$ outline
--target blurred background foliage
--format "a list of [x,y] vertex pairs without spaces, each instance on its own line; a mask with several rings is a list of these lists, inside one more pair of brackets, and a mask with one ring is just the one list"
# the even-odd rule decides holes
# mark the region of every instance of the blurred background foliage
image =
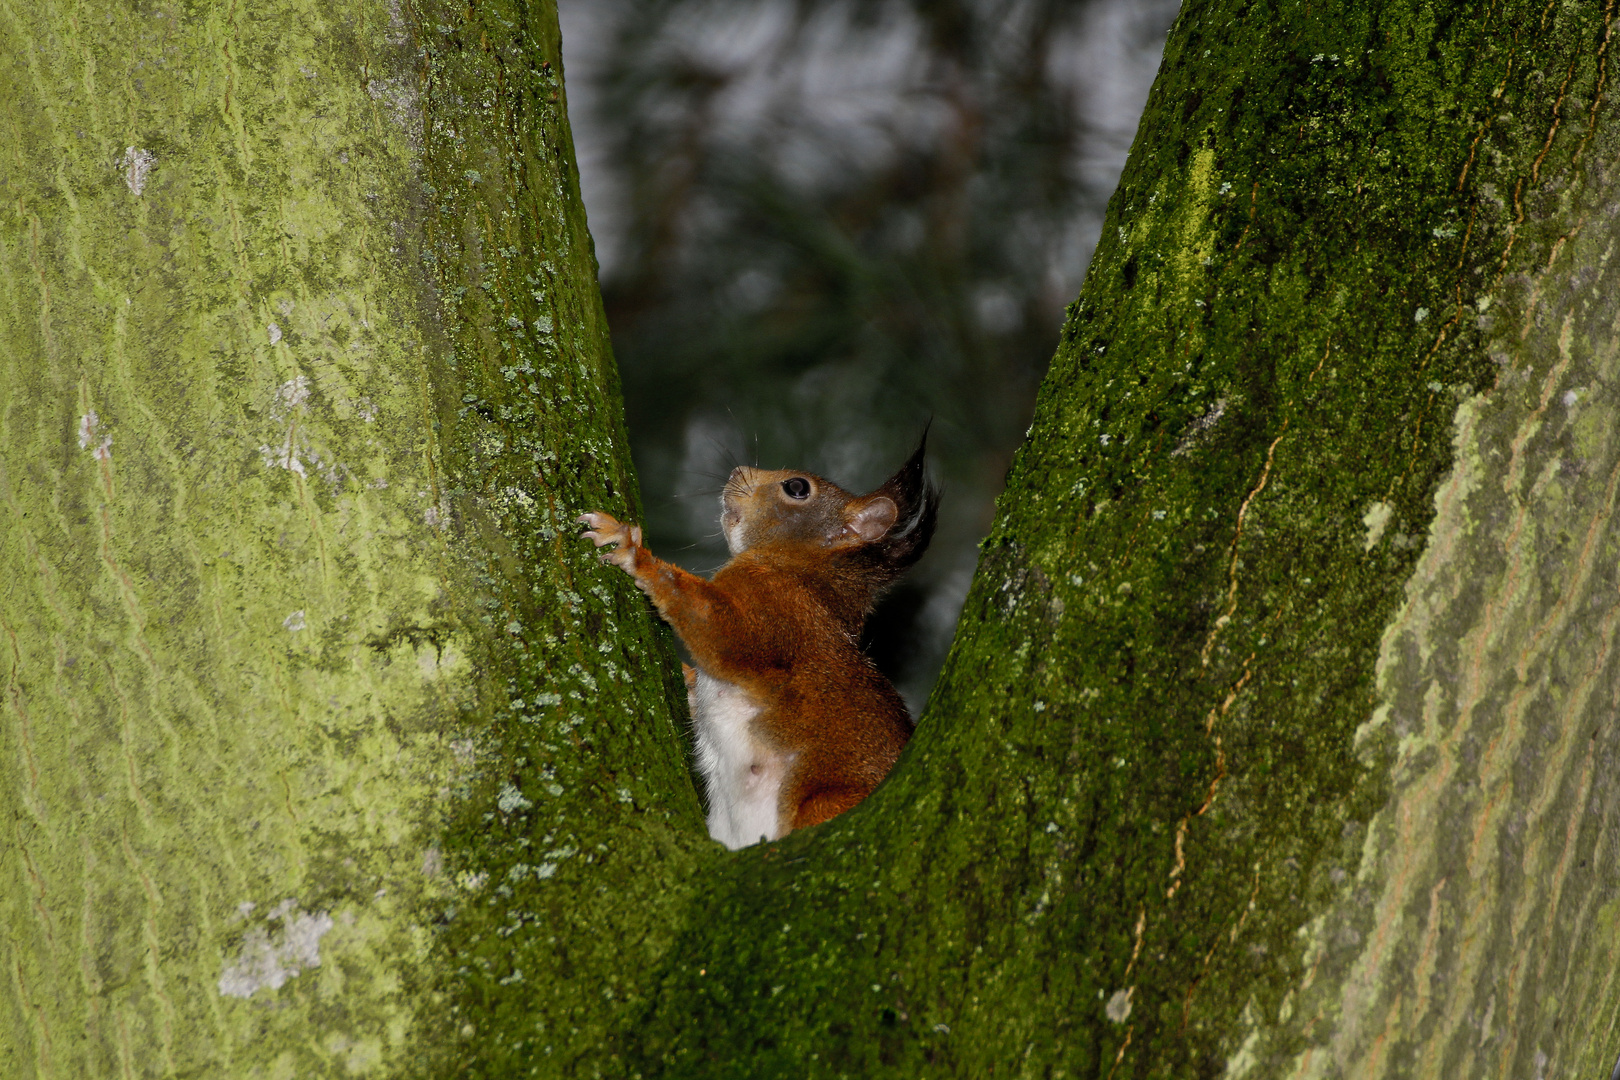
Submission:
[[867,646],[918,713],[942,661],[1012,453],[1023,436],[1068,303],[1075,297],[1177,9],[1166,0],[560,0],[571,118],[646,508],[648,544],[657,553],[706,574],[727,558],[717,525],[719,485],[736,463],[808,469],[853,490],[870,490],[902,462],[931,418],[930,472],[945,494],[934,548],[873,615]]

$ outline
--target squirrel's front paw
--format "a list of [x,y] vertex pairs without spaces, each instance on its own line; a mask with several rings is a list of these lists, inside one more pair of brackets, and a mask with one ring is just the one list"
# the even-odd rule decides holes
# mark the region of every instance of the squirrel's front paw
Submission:
[[603,562],[615,565],[632,574],[636,571],[636,557],[640,547],[642,532],[639,526],[629,525],[620,522],[606,513],[594,512],[582,515],[577,521],[589,527],[581,536],[591,540],[596,547],[612,544],[618,545],[614,551],[602,553],[600,557]]

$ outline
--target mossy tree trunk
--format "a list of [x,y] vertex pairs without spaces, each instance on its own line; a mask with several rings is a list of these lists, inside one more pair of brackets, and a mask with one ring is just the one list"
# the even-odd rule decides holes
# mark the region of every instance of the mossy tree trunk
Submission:
[[[465,956],[444,951],[440,926],[479,880],[456,826],[495,831],[532,804],[545,804],[545,831],[513,840],[567,911],[557,920],[633,942],[618,962],[632,968],[658,953],[659,935],[637,932],[645,868],[706,844],[672,703],[681,699],[669,640],[642,603],[575,542],[574,515],[597,504],[634,517],[637,500],[566,123],[555,13],[551,4],[46,3],[0,6],[0,679],[4,693],[0,793],[0,1073],[7,1077],[308,1076],[404,1072],[422,1053]],[[579,999],[600,1006],[600,985],[581,978]]]
[[1612,3],[1229,3],[1184,6],[1081,297],[1071,309],[1026,445],[1014,465],[950,656],[915,740],[888,783],[863,808],[816,834],[739,856],[739,868],[707,888],[665,966],[658,1000],[635,1036],[646,1059],[679,1076],[752,1074],[1311,1077],[1606,1076],[1620,1047],[1614,830],[1620,807],[1619,655],[1620,285],[1610,258],[1620,237]]
[[1612,822],[1620,808],[1616,627],[1620,622],[1620,302],[1609,264],[1619,209],[1609,4],[1230,3],[1183,10],[1083,295],[1072,310],[933,702],[893,778],[857,811],[779,843],[728,854],[705,839],[682,757],[672,651],[637,594],[570,538],[578,509],[637,513],[568,140],[550,6],[0,7],[4,223],[0,230],[0,557],[5,560],[3,1003],[0,1062],[8,1075],[982,1075],[1333,1077],[1603,1075],[1619,1045]]

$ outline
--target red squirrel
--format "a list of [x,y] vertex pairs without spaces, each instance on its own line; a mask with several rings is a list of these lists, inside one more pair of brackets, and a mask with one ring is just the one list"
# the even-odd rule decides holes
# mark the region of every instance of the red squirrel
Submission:
[[595,546],[618,545],[600,558],[630,574],[686,645],[696,669],[685,668],[695,731],[697,762],[707,789],[709,834],[732,850],[820,823],[857,805],[885,778],[911,734],[913,723],[902,699],[859,646],[860,632],[878,594],[924,554],[935,529],[939,496],[924,480],[924,441],[895,475],[869,494],[852,495],[826,479],[805,472],[738,467],[730,474],[722,494],[721,526],[732,558],[708,580],[663,561],[641,547],[642,530],[598,511],[579,518]]

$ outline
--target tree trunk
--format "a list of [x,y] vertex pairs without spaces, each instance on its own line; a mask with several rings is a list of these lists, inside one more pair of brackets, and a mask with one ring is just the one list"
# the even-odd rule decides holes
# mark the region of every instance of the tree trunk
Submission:
[[[478,958],[446,947],[442,925],[495,926],[510,913],[472,910],[509,886],[477,875],[509,849],[561,923],[613,934],[614,963],[635,969],[659,955],[660,936],[643,932],[645,868],[707,846],[671,702],[681,700],[671,645],[640,597],[574,541],[576,514],[595,505],[635,517],[637,500],[567,127],[553,5],[503,4],[70,5],[48,2],[0,8],[3,223],[0,230],[0,561],[4,696],[0,1074],[9,1077],[400,1075],[424,1049],[420,1027]],[[603,1013],[606,962],[553,997],[557,1007]]]
[[1614,5],[1227,3],[1184,9],[1081,298],[1072,309],[931,707],[891,780],[855,812],[777,843],[728,854],[704,838],[676,727],[680,695],[668,641],[635,591],[570,538],[579,509],[638,513],[574,177],[551,7],[127,9],[4,8],[3,454],[6,821],[2,1057],[6,1075],[958,1075],[1328,1077],[1602,1076],[1617,1050],[1615,851],[1620,599],[1620,302],[1609,264],[1620,204],[1609,68]]
[[648,1062],[672,1075],[1418,1077],[1605,1077],[1619,1048],[1612,822],[1620,810],[1615,499],[1620,479],[1620,305],[1610,257],[1620,232],[1609,5],[1312,3],[1196,3],[1183,8],[1081,298],[1071,310],[1027,443],[1014,466],[945,670],[907,757],[868,805],[817,834],[740,856],[741,869],[712,883],[663,969],[658,1003],[634,1034]]

